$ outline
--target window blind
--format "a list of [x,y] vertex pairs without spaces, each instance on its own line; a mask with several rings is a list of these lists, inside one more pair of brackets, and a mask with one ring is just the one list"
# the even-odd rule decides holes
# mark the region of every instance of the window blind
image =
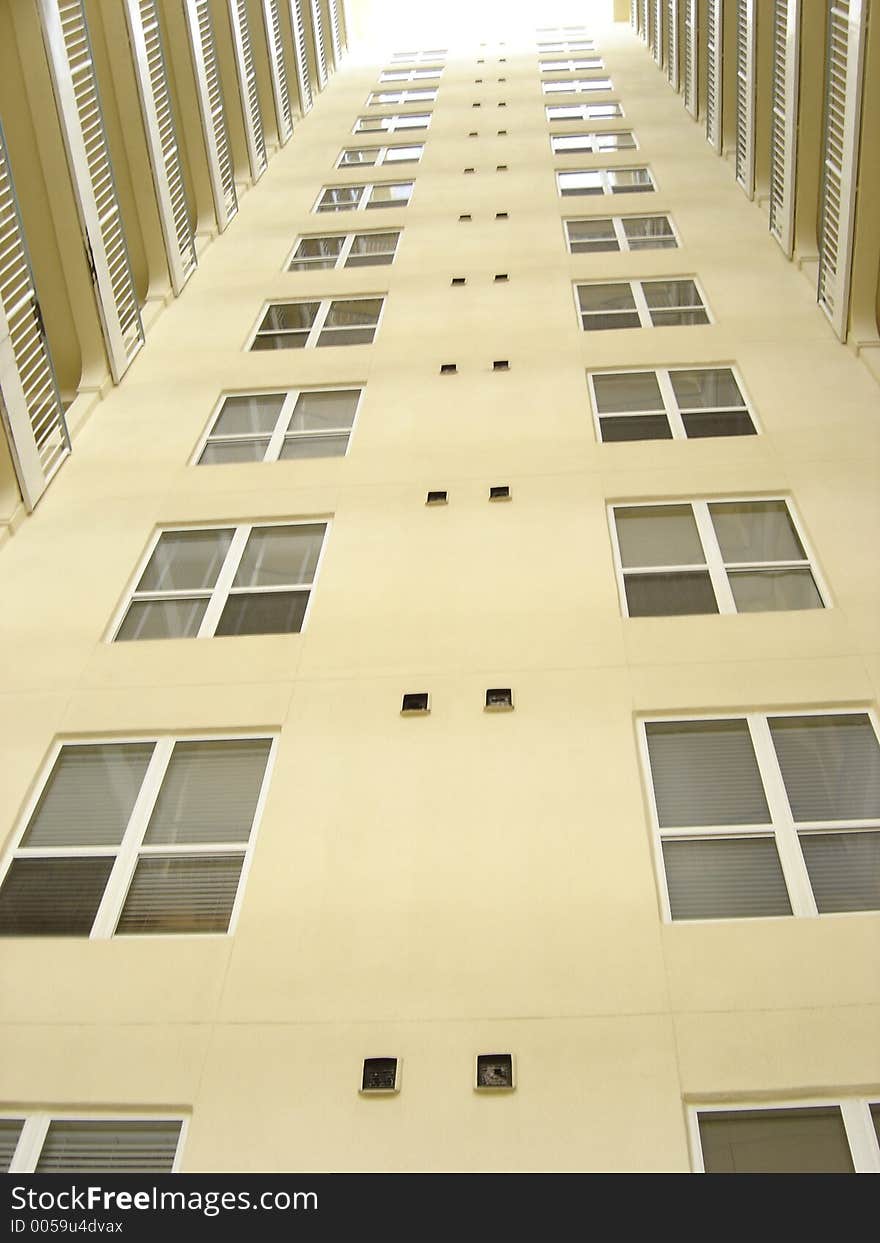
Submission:
[[176,742],[144,839],[146,845],[225,843],[245,843],[249,838],[271,744],[269,739]]
[[746,721],[733,720],[648,722],[646,732],[659,827],[675,827],[746,824],[770,824],[770,816],[753,747]]
[[244,853],[218,855],[142,855],[139,860],[116,929],[117,934],[188,934],[225,933],[228,929],[244,859]]
[[13,1158],[24,1123],[24,1119],[0,1119],[0,1172],[7,1172]]
[[25,847],[53,847],[118,845],[122,839],[154,748],[152,743],[70,745],[62,747],[21,843]]
[[790,915],[791,907],[775,843],[772,837],[708,839],[665,839],[662,845],[672,919],[731,918]]
[[172,1169],[182,1127],[180,1121],[80,1121],[52,1120],[35,1169],[36,1173],[98,1172],[131,1173],[169,1173]]
[[769,726],[795,822],[805,822],[880,818],[880,746],[867,713],[770,717]]

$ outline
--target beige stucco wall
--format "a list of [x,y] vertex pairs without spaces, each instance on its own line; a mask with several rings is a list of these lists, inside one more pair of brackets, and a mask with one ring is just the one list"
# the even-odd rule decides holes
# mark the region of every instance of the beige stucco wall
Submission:
[[[659,188],[651,197],[559,200],[552,169],[582,166],[581,157],[553,160],[533,52],[509,48],[500,87],[492,48],[481,76],[472,56],[449,60],[408,209],[318,217],[309,213],[320,186],[359,179],[332,166],[377,76],[375,67],[343,70],[207,254],[185,293],[163,313],[125,380],[94,412],[37,512],[0,552],[3,604],[0,649],[0,834],[7,838],[55,736],[254,727],[279,730],[281,742],[240,920],[234,937],[7,941],[2,945],[0,1103],[191,1109],[183,1169],[688,1169],[683,1101],[719,1096],[831,1094],[880,1088],[880,914],[670,926],[661,923],[633,719],[642,712],[872,704],[878,696],[877,386],[834,335],[803,282],[627,27],[599,39],[640,151],[608,157],[607,164],[649,163]],[[620,616],[605,506],[607,501],[768,492],[792,497],[833,599],[827,612],[626,620]],[[301,635],[107,645],[106,630],[156,526],[334,515],[306,632]],[[763,430],[753,438],[599,445],[592,430],[586,368],[735,362]],[[348,458],[196,469],[187,463],[221,390],[363,381],[367,385]],[[574,314],[572,280],[697,275],[715,320],[711,326],[582,334]],[[374,346],[248,354],[241,349],[266,299],[387,292],[386,314]],[[562,217],[668,210],[682,236],[682,250],[570,257],[563,246]],[[297,233],[404,226],[395,266],[341,272],[283,273]],[[516,1054],[519,1086],[507,1097],[472,1091],[474,1054],[502,1050]],[[356,1094],[362,1058],[403,1057],[401,1095],[369,1100]],[[486,686],[512,685],[517,711],[497,717],[480,711]],[[398,703],[404,690],[430,690],[431,716],[403,720]],[[488,487],[509,483],[512,503],[488,506]],[[427,488],[449,489],[446,509],[424,508]]]

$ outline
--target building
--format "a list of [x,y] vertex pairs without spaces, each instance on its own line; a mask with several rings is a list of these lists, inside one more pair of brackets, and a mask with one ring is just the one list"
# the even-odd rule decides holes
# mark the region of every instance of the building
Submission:
[[153,1169],[157,1171],[880,1169],[880,795],[878,606],[877,167],[879,27],[861,4],[657,4],[533,7],[416,43],[374,3],[278,0],[6,0],[0,6],[0,191],[4,493],[0,905],[3,984],[0,1134],[11,1170]]

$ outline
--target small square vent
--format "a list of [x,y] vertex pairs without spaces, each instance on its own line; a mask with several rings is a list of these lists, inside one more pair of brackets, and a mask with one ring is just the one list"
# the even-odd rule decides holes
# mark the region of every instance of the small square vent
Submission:
[[510,365],[508,360],[493,360],[493,371],[506,371],[510,369]]
[[402,698],[401,715],[427,715],[430,711],[430,698],[428,692],[420,692],[416,693],[404,693]]
[[442,363],[440,369],[440,375],[449,375],[457,373],[457,365],[454,363]]
[[511,493],[509,485],[498,485],[496,486],[491,486],[489,492],[489,501],[509,501],[511,498]]
[[506,107],[507,106],[506,101],[500,101],[497,106],[500,108]]
[[462,171],[466,174],[472,174],[476,171],[474,167],[467,167]]
[[505,273],[498,273],[494,275],[494,280],[496,283],[501,282],[507,282],[509,279],[509,274]]
[[470,137],[474,137],[478,136],[478,131],[472,131],[467,135]]
[[514,1088],[513,1059],[512,1054],[488,1054],[477,1056],[476,1071],[476,1089],[484,1089],[509,1090]]
[[457,277],[453,277],[451,280],[451,286],[464,286],[466,283],[466,278],[461,276]]
[[504,172],[508,171],[508,166],[505,164],[500,164],[496,166],[496,172]]
[[473,102],[471,107],[477,108],[481,106],[480,102]]
[[509,219],[509,213],[505,211],[503,212],[497,212],[495,216],[496,219]]
[[486,690],[485,701],[485,710],[491,712],[512,711],[513,707],[512,688],[490,688]]
[[469,222],[473,219],[471,214],[461,214],[459,217],[459,221]]
[[399,1062],[397,1058],[364,1058],[361,1089],[361,1093],[393,1093],[399,1091]]
[[448,498],[448,493],[444,490],[432,490],[427,492],[426,500],[425,504],[430,506],[437,505],[443,505],[447,504]]
[[497,136],[507,136],[507,130],[505,129],[501,129],[497,131]]

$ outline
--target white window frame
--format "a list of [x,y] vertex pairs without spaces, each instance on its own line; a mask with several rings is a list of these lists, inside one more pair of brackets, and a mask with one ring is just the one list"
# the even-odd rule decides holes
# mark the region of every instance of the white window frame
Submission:
[[[417,132],[421,130],[427,130],[430,126],[432,116],[430,112],[421,112],[394,114],[387,116],[364,116],[358,117],[352,130],[352,134],[357,135],[366,134],[399,133]],[[424,124],[416,125],[399,125],[400,119],[413,118],[424,120]],[[379,123],[379,128],[361,128],[363,122]]]
[[[142,939],[163,940],[230,937],[235,933],[278,750],[278,730],[264,730],[191,732],[168,734],[80,736],[55,740],[40,771],[36,784],[22,811],[0,867],[0,889],[15,858],[115,858],[89,934],[76,940]],[[269,741],[267,760],[246,842],[144,844],[144,838],[177,742]],[[20,847],[62,749],[94,745],[122,745],[126,743],[155,744],[121,841],[114,845],[90,846]],[[223,855],[243,855],[236,894],[226,932],[124,933],[115,932],[140,858],[172,856],[191,857],[198,854],[213,858]]]
[[277,298],[265,302],[245,346],[245,351],[251,351],[260,330],[260,326],[266,314],[271,307],[276,306],[315,302],[319,303],[314,323],[310,329],[306,345],[300,348],[317,348],[317,342],[330,311],[331,305],[336,302],[371,301],[378,299],[382,302],[376,324],[373,341],[377,335],[384,316],[385,306],[388,297],[387,293],[375,293],[326,297],[322,299],[314,298]]
[[[397,256],[397,249],[403,229],[399,227],[390,229],[360,230],[349,232],[340,231],[323,234],[302,234],[298,235],[282,269],[286,274],[291,272],[290,264],[294,261],[299,244],[305,240],[320,240],[325,237],[344,237],[343,246],[333,265],[327,266],[314,265],[314,270],[319,271],[341,270],[345,268],[346,262],[350,255],[356,238],[383,235],[387,233],[398,233],[398,238],[390,264],[373,266],[392,266]],[[306,274],[310,269],[306,268],[297,271]]]
[[[757,711],[735,710],[724,713],[674,713],[640,716],[637,722],[638,744],[652,831],[652,847],[663,924],[690,925],[748,920],[786,920],[794,918],[835,919],[866,915],[866,911],[834,912],[819,915],[798,837],[813,832],[829,833],[877,829],[875,820],[796,822],[792,814],[767,718],[818,716],[867,715],[876,734],[880,734],[876,710],[870,706],[854,708],[848,705],[811,708],[766,709]],[[731,721],[743,721],[747,725],[769,813],[767,824],[660,827],[648,747],[646,725],[656,723]],[[662,845],[663,840],[722,840],[761,838],[774,840],[791,907],[791,914],[755,916],[724,916],[672,920]]]
[[[689,571],[708,573],[715,596],[719,615],[738,615],[727,571],[797,568],[809,570],[825,610],[832,607],[831,597],[800,518],[790,497],[777,493],[754,495],[724,495],[701,497],[666,498],[631,502],[622,499],[608,504],[608,516],[615,572],[622,616],[629,617],[625,585],[625,575],[674,573]],[[804,558],[776,562],[772,561],[739,562],[725,563],[710,513],[710,504],[784,502],[790,520],[805,553]],[[693,513],[705,560],[699,564],[628,566],[624,569],[619,545],[615,514],[616,509],[657,508],[689,506]]]
[[870,1106],[880,1103],[880,1091],[873,1095],[818,1097],[798,1098],[784,1097],[767,1100],[765,1096],[746,1098],[739,1096],[734,1100],[687,1104],[687,1131],[693,1174],[703,1174],[705,1170],[699,1126],[699,1115],[722,1112],[726,1113],[752,1111],[839,1107],[856,1173],[880,1173],[880,1143],[871,1117]]
[[[633,310],[638,314],[641,328],[668,327],[704,327],[714,324],[715,320],[708,303],[701,282],[692,274],[675,275],[627,280],[603,281],[576,281],[573,286],[575,306],[579,325],[584,332],[582,314],[578,294],[578,286],[612,284],[629,285],[635,302]],[[651,309],[648,305],[642,286],[646,284],[679,281],[692,281],[701,299],[701,307],[694,306],[679,308],[694,311],[702,309],[706,315],[708,323],[704,325],[654,325],[651,316]],[[654,309],[662,311],[674,310],[674,307],[662,307]]]
[[603,72],[606,67],[602,58],[597,55],[583,57],[574,57],[557,61],[549,61],[539,60],[539,72],[543,74],[561,72]]
[[[196,636],[187,636],[186,640],[212,638],[224,607],[233,591],[233,581],[252,531],[273,527],[287,527],[301,525],[324,525],[325,529],[312,583],[283,584],[272,588],[252,587],[235,589],[237,594],[256,594],[262,592],[293,591],[308,592],[308,599],[300,631],[291,633],[303,634],[306,630],[331,530],[332,516],[326,515],[266,520],[244,523],[233,520],[227,523],[213,522],[162,526],[155,529],[125,591],[109,627],[105,641],[114,644],[130,605],[137,600],[207,597],[209,602]],[[147,592],[137,593],[137,586],[163,534],[178,534],[197,531],[215,531],[233,529],[233,536],[213,588]],[[151,640],[132,640],[132,642],[147,642]]]
[[420,90],[376,91],[370,93],[365,103],[365,107],[405,106],[409,104],[423,104],[436,102],[438,88]]
[[[566,134],[550,134],[551,151],[554,156],[563,156],[591,154],[604,155],[628,151],[638,150],[640,145],[633,130],[616,130],[611,130]],[[579,149],[560,149],[555,145],[561,140],[571,138],[582,139],[590,143]],[[604,147],[600,145],[603,138],[627,136],[632,138],[632,144],[621,146]]]
[[93,1109],[72,1111],[64,1109],[42,1110],[36,1111],[26,1108],[19,1111],[4,1108],[0,1113],[0,1121],[22,1121],[23,1125],[8,1170],[8,1175],[33,1173],[38,1163],[50,1125],[53,1121],[64,1122],[101,1123],[162,1122],[181,1123],[179,1136],[170,1174],[180,1173],[181,1156],[187,1139],[190,1115],[184,1114],[133,1112],[104,1112]]
[[[590,192],[578,193],[564,193],[561,183],[560,178],[574,174],[585,173],[598,176],[601,187],[601,195],[614,196],[627,193],[641,193],[656,192],[658,187],[652,170],[648,166],[618,167],[582,169],[555,169],[558,196],[561,198],[598,197]],[[631,172],[646,172],[650,180],[650,187],[646,189],[627,190],[623,189],[614,190],[610,175]]]
[[[411,186],[410,195],[406,202],[396,201],[383,208],[373,208],[373,210],[384,210],[403,209],[411,204],[415,185],[414,180],[395,182],[369,182],[361,184],[322,186],[318,196],[311,210],[311,214],[329,216],[348,211],[368,211],[374,188],[381,187],[400,186],[407,185]],[[340,190],[356,190],[360,192],[358,200],[355,204],[342,206],[338,206],[333,209],[320,210],[320,203],[327,191]]]
[[439,78],[442,74],[444,66],[439,65],[420,68],[389,68],[381,72],[379,76],[379,83],[384,84],[390,82],[412,82],[425,81],[435,78]]
[[[214,406],[206,427],[197,444],[189,464],[198,466],[201,455],[210,440],[221,440],[230,442],[253,440],[258,434],[251,432],[211,436],[214,426],[221,414],[227,399],[238,397],[279,396],[284,394],[284,400],[273,432],[269,434],[269,441],[264,458],[258,462],[238,464],[258,465],[278,461],[285,439],[290,435],[305,439],[311,437],[346,431],[348,435],[345,453],[337,456],[347,457],[363,401],[365,382],[359,381],[347,385],[311,386],[289,389],[268,389],[224,391]],[[290,433],[288,429],[299,397],[303,394],[350,391],[359,391],[351,426],[346,428]],[[268,434],[262,432],[263,439]]]
[[[383,146],[347,147],[342,149],[335,164],[336,169],[358,169],[381,166],[387,163],[393,166],[404,164],[415,164],[420,162],[424,151],[424,143],[402,143]],[[344,156],[351,151],[375,153],[376,159],[371,163],[344,162]],[[418,155],[404,160],[389,159],[389,154],[399,150],[406,150],[412,148],[418,149]]]
[[[761,434],[762,430],[738,368],[734,364],[721,362],[714,364],[700,364],[693,366],[658,367],[654,366],[603,369],[586,372],[596,435],[600,443],[617,443],[604,441],[601,432],[601,418],[619,417],[624,418],[634,418],[664,414],[668,421],[674,441],[689,439],[671,379],[671,373],[679,371],[712,370],[730,370],[744,400],[744,409],[754,425],[756,434]],[[657,379],[663,403],[663,410],[607,412],[603,414],[599,410],[595,391],[594,378],[613,374],[624,375],[651,371]],[[695,411],[685,410],[689,414]]]
[[542,80],[541,84],[543,95],[571,93],[576,94],[591,92],[605,92],[614,90],[613,82],[610,78],[603,76],[595,79],[573,79],[569,81],[563,80]]
[[416,64],[429,63],[444,59],[448,54],[448,49],[438,49],[436,50],[424,50],[411,52],[407,51],[395,52],[391,55],[390,59],[392,63],[405,63],[408,61]]
[[675,247],[652,247],[644,246],[636,247],[637,251],[653,249],[672,249],[681,247],[680,236],[672,218],[668,213],[658,212],[647,212],[643,213],[632,213],[627,215],[566,217],[562,222],[567,251],[576,258],[595,253],[613,254],[613,251],[581,252],[572,252],[569,225],[588,221],[611,220],[620,253],[631,251],[630,240],[625,231],[625,221],[633,219],[664,219],[669,226],[675,241]]
[[[545,111],[546,119],[549,124],[566,124],[572,122],[614,122],[625,117],[622,101],[616,100],[609,100],[599,104],[582,103],[569,105],[551,104],[545,105]],[[602,116],[597,114],[599,108],[615,107],[615,114]],[[576,116],[564,117],[552,116],[553,111],[577,112]]]

